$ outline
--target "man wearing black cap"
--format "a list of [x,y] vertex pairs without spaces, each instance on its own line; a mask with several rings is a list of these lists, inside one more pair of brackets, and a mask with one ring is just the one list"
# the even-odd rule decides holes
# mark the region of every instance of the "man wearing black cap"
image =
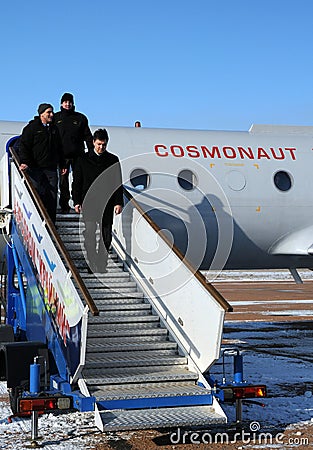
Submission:
[[60,177],[60,181],[59,185],[60,189],[60,195],[59,204],[63,213],[68,213],[70,209],[69,206],[70,195],[69,186],[69,176],[70,166],[73,170],[78,157],[85,155],[85,142],[89,151],[93,148],[93,138],[89,126],[87,117],[83,114],[75,111],[74,98],[71,93],[64,93],[61,99],[61,110],[55,114],[54,119],[55,123],[59,130],[61,137],[66,161],[67,173]]
[[27,170],[30,177],[49,214],[52,221],[54,224],[56,219],[57,198],[58,176],[57,169],[59,166],[61,175],[66,173],[65,159],[63,154],[61,137],[57,128],[53,123],[53,106],[48,103],[41,103],[38,108],[38,115],[24,127],[20,140],[20,148],[19,153],[21,170]]

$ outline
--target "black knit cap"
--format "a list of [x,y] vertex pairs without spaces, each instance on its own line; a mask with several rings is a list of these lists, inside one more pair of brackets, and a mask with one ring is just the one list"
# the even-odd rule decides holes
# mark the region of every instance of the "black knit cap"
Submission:
[[68,101],[72,103],[73,105],[74,103],[74,98],[72,94],[70,93],[64,93],[61,99],[61,105],[64,101]]
[[53,106],[51,104],[45,103],[43,103],[39,105],[38,108],[38,113],[39,115],[43,113],[46,109],[51,108],[53,109]]

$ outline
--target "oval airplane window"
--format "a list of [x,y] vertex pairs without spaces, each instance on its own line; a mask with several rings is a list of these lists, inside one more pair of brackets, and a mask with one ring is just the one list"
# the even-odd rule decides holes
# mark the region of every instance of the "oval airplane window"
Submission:
[[278,171],[274,176],[274,183],[278,190],[279,189],[281,191],[288,191],[292,186],[292,182],[291,177],[287,172],[283,171]]
[[149,186],[150,180],[148,173],[145,170],[141,169],[135,169],[131,172],[130,177],[130,181],[133,187],[140,190],[144,190],[145,189]]
[[226,176],[227,182],[231,190],[238,191],[243,190],[246,185],[246,180],[243,174],[240,172],[236,170],[231,170],[233,171],[228,172]]
[[190,190],[194,189],[197,183],[197,179],[195,175],[192,171],[186,169],[181,171],[180,171],[178,175],[178,182],[181,187],[185,190]]

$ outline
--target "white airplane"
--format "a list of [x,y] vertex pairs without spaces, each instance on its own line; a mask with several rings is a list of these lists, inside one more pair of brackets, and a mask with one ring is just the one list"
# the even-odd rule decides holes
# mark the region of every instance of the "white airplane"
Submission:
[[[239,269],[271,269],[284,268],[290,270],[297,282],[301,281],[296,268],[313,268],[313,178],[311,174],[313,159],[313,126],[290,126],[254,125],[247,132],[158,129],[139,127],[105,127],[110,135],[109,151],[118,155],[122,163],[123,183],[149,215],[186,256],[193,265],[202,270]],[[2,155],[20,134],[26,123],[0,121],[0,150]],[[7,186],[1,184],[1,207],[5,207]],[[92,131],[103,126],[92,126]],[[2,166],[2,176],[5,170]]]

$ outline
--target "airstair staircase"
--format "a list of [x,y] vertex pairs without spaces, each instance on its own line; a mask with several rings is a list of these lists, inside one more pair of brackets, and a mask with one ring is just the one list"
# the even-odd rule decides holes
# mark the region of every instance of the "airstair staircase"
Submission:
[[99,316],[92,316],[89,312],[85,364],[78,382],[81,393],[96,397],[96,423],[99,428],[106,431],[156,428],[167,427],[209,425],[225,422],[226,418],[216,399],[212,394],[210,387],[198,382],[204,380],[196,370],[191,370],[187,355],[178,344],[175,337],[164,324],[147,295],[143,291],[113,249],[109,256],[107,274],[90,274],[81,249],[78,221],[79,217],[74,213],[57,215],[58,232],[99,311]]

